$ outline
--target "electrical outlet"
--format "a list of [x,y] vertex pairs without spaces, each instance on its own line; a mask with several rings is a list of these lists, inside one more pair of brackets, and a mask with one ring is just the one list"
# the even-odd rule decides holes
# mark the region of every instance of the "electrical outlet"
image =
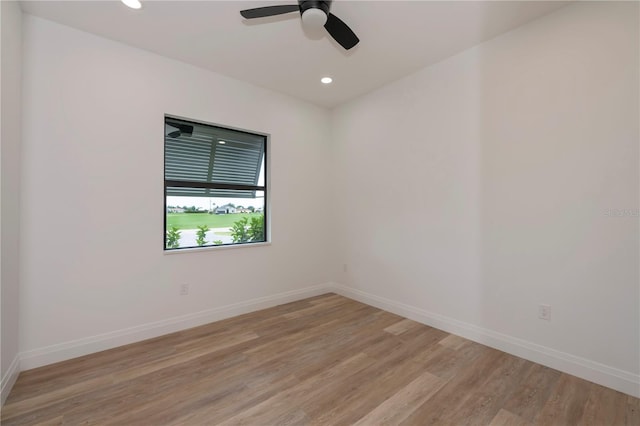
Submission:
[[189,284],[181,284],[180,287],[180,295],[184,296],[189,294]]
[[550,305],[540,304],[539,306],[538,317],[543,320],[550,321],[551,317],[551,307]]

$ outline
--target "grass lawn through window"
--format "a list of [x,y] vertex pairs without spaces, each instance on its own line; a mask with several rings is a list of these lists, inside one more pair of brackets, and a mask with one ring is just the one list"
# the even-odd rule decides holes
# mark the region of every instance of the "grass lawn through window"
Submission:
[[231,227],[233,223],[245,217],[257,217],[262,213],[248,213],[220,214],[220,215],[204,213],[169,213],[167,216],[167,230],[173,226],[177,227],[179,229],[197,229],[199,226],[206,225],[210,228],[226,228]]

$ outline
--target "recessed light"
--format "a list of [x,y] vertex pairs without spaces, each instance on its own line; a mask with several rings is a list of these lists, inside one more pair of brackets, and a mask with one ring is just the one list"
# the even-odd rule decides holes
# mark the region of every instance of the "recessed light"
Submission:
[[333,82],[331,81],[333,81],[331,77],[323,77],[321,80],[322,83],[325,84],[329,84]]
[[121,0],[125,5],[133,9],[140,9],[142,6],[140,1],[138,0]]
[[221,141],[220,139],[219,144],[226,144],[226,142],[222,140]]

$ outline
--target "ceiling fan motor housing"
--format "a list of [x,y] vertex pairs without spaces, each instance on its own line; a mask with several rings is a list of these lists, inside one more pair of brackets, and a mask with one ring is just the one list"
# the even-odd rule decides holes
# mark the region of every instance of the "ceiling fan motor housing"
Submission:
[[319,9],[323,11],[328,16],[332,1],[333,0],[300,0],[299,3],[300,13],[303,14],[306,10],[313,9]]
[[322,28],[327,21],[330,9],[331,1],[313,0],[304,0],[299,2],[300,11],[304,27],[309,29],[316,30]]

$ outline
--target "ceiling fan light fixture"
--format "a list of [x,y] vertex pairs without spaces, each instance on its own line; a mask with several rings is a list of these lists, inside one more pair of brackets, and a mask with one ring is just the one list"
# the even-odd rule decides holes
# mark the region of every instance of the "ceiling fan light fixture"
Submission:
[[304,27],[310,30],[318,30],[324,27],[327,21],[327,14],[323,10],[315,8],[311,8],[306,10],[302,14],[302,21]]
[[240,11],[241,16],[246,19],[255,19],[281,15],[298,11],[301,13],[302,26],[305,32],[319,34],[318,30],[324,29],[336,42],[346,50],[351,49],[359,43],[359,39],[346,23],[329,11],[333,0],[299,0],[298,4],[278,5],[254,8]]
[[130,8],[135,9],[140,9],[142,6],[141,2],[138,0],[121,0],[123,4],[124,4]]

